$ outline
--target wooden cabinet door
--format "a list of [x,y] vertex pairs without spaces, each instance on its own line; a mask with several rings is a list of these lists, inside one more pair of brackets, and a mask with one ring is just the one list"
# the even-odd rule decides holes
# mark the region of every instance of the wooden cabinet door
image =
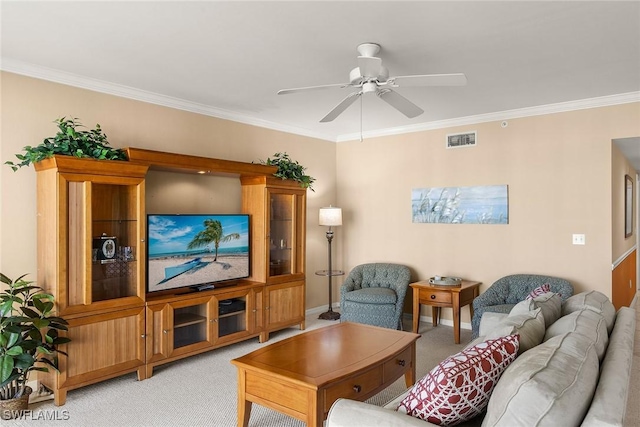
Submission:
[[66,352],[67,356],[60,355],[60,372],[58,376],[58,388],[74,388],[91,383],[100,378],[108,378],[143,366],[145,362],[145,309],[141,307],[126,310],[70,319],[69,326],[66,336],[70,338],[71,342],[63,346],[62,351]]
[[301,329],[304,329],[305,313],[305,281],[296,281],[266,286],[265,307],[266,329],[270,331],[279,329],[297,324],[301,324]]
[[146,363],[152,363],[167,358],[170,352],[169,333],[171,329],[170,322],[170,313],[171,307],[167,304],[163,303],[146,306]]

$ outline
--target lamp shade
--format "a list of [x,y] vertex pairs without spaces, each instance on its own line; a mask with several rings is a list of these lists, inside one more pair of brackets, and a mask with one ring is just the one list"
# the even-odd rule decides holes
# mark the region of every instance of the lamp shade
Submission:
[[319,213],[319,225],[324,226],[338,226],[342,225],[342,212],[341,208],[335,207],[326,207],[320,208]]

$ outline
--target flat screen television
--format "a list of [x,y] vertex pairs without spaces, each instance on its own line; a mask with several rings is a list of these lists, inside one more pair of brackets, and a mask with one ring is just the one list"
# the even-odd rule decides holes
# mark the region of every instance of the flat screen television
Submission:
[[200,290],[232,284],[234,280],[250,277],[250,242],[249,215],[245,214],[147,214],[147,293],[182,288],[189,288]]

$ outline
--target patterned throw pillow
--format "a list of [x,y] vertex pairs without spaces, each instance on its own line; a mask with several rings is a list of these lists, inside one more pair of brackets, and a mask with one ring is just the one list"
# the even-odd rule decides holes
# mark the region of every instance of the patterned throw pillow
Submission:
[[451,426],[470,419],[481,413],[488,403],[492,391],[506,367],[516,358],[519,346],[519,335],[509,335],[498,339],[485,341],[447,358],[434,368],[423,378],[416,383],[404,399],[399,403],[397,410],[438,425]]
[[526,299],[532,299],[538,296],[542,295],[546,293],[551,292],[550,285],[548,284],[544,284],[540,286],[539,286],[529,293]]

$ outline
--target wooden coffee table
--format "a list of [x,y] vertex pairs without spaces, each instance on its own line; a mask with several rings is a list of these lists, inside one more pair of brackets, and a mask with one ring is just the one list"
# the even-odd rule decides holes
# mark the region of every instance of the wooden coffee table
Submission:
[[238,368],[238,426],[247,427],[253,402],[283,413],[305,422],[312,427],[321,427],[332,404],[340,397],[363,401],[383,390],[404,375],[407,388],[415,383],[415,342],[421,335],[412,333],[347,322],[306,332],[270,345],[231,361]]

